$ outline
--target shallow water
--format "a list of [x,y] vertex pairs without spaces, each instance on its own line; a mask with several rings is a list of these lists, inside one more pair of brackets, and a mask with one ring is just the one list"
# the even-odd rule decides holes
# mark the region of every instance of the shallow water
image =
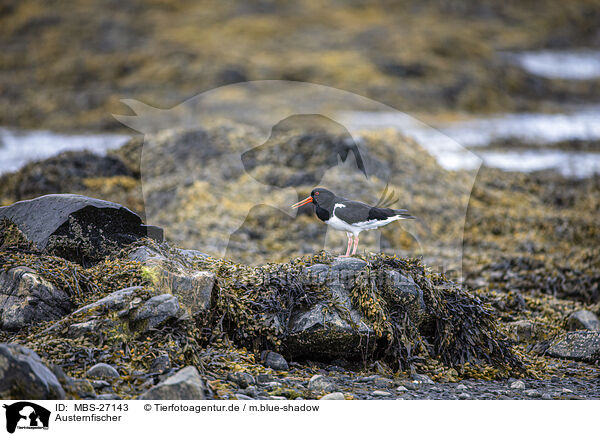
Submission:
[[600,153],[593,153],[553,150],[523,150],[521,151],[482,151],[477,153],[485,165],[508,171],[530,172],[540,170],[556,170],[565,177],[574,178],[586,178],[600,173]]
[[466,147],[484,147],[497,140],[514,138],[526,143],[539,144],[573,140],[593,141],[600,140],[600,106],[588,106],[572,112],[556,114],[533,113],[506,114],[485,118],[476,118],[459,122],[440,124],[436,126],[441,131]]
[[508,54],[509,59],[529,73],[542,77],[575,80],[587,80],[600,78],[600,51],[594,50],[575,50],[563,51],[543,50],[541,51],[536,51]]
[[102,154],[111,149],[119,148],[129,140],[131,136],[114,134],[65,134],[46,131],[21,131],[10,129],[0,128],[0,174],[17,170],[30,161],[44,159],[66,150],[87,150]]
[[[591,141],[600,140],[600,106],[590,106],[571,113],[555,114],[529,113],[500,115],[487,118],[477,118],[449,123],[441,123],[431,126],[421,122],[401,112],[349,112],[344,114],[344,119],[354,128],[395,128],[407,136],[413,138],[435,158],[441,166],[449,170],[476,169],[481,164],[506,170],[527,172],[541,170],[555,170],[568,177],[581,178],[600,173],[600,153],[564,151],[544,148],[544,144],[550,145],[555,142],[571,140],[584,140]],[[485,147],[498,140],[512,138],[519,139],[521,143],[529,143],[539,148],[519,151],[485,150]]]

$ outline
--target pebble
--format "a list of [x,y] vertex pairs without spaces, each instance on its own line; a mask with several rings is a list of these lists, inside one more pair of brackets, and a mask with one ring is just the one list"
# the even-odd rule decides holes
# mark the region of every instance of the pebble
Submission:
[[429,376],[421,374],[414,374],[413,376],[413,380],[418,383],[429,384],[435,384],[435,383]]
[[468,389],[467,386],[466,386],[463,384],[459,384],[456,388],[456,389],[461,390],[466,390]]
[[371,393],[371,395],[381,397],[388,397],[392,395],[390,392],[380,390],[376,390]]
[[535,389],[530,389],[523,392],[529,397],[536,398],[538,398],[542,396],[542,395],[540,392]]
[[345,400],[343,393],[339,392],[335,392],[327,394],[320,398],[320,400]]
[[511,389],[519,389],[521,390],[526,388],[524,387],[526,387],[524,382],[520,380],[513,382],[510,386]]
[[112,366],[105,363],[97,363],[90,368],[86,371],[86,375],[91,378],[102,379],[110,379],[119,378],[120,376],[117,370]]
[[255,378],[257,383],[262,384],[274,381],[275,380],[274,377],[270,374],[257,374]]
[[235,373],[231,373],[227,375],[227,380],[231,381],[237,384],[240,388],[244,389],[251,385],[253,385],[256,383],[254,378],[251,374],[243,372],[239,372]]
[[409,390],[404,386],[400,386],[395,389],[399,392],[406,392]]
[[236,393],[235,395],[238,400],[253,400],[253,398],[249,396],[240,393]]
[[541,398],[544,400],[551,400],[553,399],[552,395],[548,393],[543,393],[545,394],[542,394]]
[[308,383],[308,389],[315,391],[333,391],[335,388],[335,383],[329,378],[325,376],[321,375],[315,375],[311,377]]
[[459,394],[458,397],[461,400],[466,400],[471,398],[471,395],[467,393],[463,392]]
[[261,357],[265,365],[266,366],[275,370],[282,371],[288,371],[289,367],[288,363],[284,357],[280,354],[272,351],[264,351],[261,353]]

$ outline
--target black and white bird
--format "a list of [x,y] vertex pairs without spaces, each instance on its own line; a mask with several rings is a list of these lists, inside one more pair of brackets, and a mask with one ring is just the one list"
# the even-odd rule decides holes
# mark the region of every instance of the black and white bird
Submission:
[[347,257],[356,253],[359,240],[358,236],[361,231],[374,229],[388,224],[394,221],[404,219],[416,219],[404,209],[393,209],[370,206],[364,203],[343,198],[324,188],[315,188],[307,198],[291,206],[294,209],[309,203],[314,203],[317,217],[334,229],[347,232],[348,244],[346,254],[342,257]]

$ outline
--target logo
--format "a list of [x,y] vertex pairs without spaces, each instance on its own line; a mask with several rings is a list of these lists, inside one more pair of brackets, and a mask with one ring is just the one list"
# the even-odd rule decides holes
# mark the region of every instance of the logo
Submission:
[[51,412],[43,407],[31,402],[22,401],[8,405],[4,405],[6,417],[6,428],[9,433],[14,433],[16,429],[48,429],[50,416]]

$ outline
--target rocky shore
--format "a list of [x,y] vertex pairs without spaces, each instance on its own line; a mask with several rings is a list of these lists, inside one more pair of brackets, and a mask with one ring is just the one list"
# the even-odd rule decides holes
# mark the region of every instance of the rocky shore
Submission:
[[501,299],[496,291],[470,291],[429,270],[420,261],[382,254],[340,258],[325,252],[261,266],[247,266],[162,242],[161,229],[145,227],[134,213],[118,204],[76,195],[50,195],[0,208],[0,234],[1,378],[1,398],[168,399],[545,399],[600,398],[600,324],[596,315],[577,302],[550,297],[546,300],[510,291]]

